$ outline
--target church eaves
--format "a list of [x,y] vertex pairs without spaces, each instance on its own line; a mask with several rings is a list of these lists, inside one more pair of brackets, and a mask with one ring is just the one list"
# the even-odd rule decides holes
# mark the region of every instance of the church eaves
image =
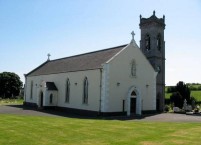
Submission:
[[26,76],[33,76],[44,75],[61,73],[72,72],[80,71],[91,70],[102,68],[102,64],[106,62],[112,57],[124,48],[127,45],[122,45],[120,46],[119,46],[111,48],[93,52],[83,54],[69,57],[53,60],[51,60],[47,61],[27,74]]

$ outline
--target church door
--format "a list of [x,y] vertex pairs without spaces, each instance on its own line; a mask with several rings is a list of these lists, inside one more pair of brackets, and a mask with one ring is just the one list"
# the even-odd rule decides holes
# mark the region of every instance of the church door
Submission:
[[135,114],[140,115],[141,115],[141,108],[142,110],[141,103],[141,98],[140,93],[138,88],[134,86],[133,86],[131,87],[130,87],[128,92],[127,99],[127,116],[131,116],[129,115],[133,114],[137,115]]
[[43,105],[43,92],[41,92],[40,97],[40,106],[42,109]]
[[136,98],[131,98],[131,102],[130,109],[131,113],[137,114],[136,113]]
[[130,106],[130,112],[134,114],[136,114],[136,98],[137,96],[135,91],[132,91],[131,93],[131,97],[130,100],[131,98],[130,103],[131,103]]

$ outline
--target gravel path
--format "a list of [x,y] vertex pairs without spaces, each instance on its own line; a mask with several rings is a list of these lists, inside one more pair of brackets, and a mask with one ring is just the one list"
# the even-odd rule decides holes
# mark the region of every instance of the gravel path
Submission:
[[168,113],[163,113],[161,114],[154,115],[152,116],[148,116],[142,119],[142,120],[147,121],[154,121],[169,122],[200,122],[201,124],[201,115],[197,116],[199,115],[188,115],[184,114]]
[[55,116],[55,115],[48,113],[37,110],[31,109],[33,108],[27,108],[26,106],[26,108],[21,105],[0,105],[0,114],[13,114],[22,115],[26,115],[41,116]]
[[[150,121],[169,122],[200,122],[201,124],[201,115],[193,115],[177,114],[173,113],[161,113],[163,114],[148,115],[144,115],[140,117],[133,116],[131,117],[120,116],[118,117],[106,117],[103,119],[113,120],[113,119],[117,120],[121,120],[138,121]],[[6,105],[0,105],[0,114],[12,114],[23,115],[42,116],[66,117],[81,118],[87,118],[87,117],[65,114],[65,112],[60,112],[53,110],[34,110],[30,108],[25,108],[21,105],[10,105],[4,106]]]

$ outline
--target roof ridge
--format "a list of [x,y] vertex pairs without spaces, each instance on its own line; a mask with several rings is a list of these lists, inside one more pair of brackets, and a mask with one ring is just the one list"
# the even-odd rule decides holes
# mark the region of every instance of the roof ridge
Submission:
[[128,45],[126,44],[124,45],[122,45],[110,48],[104,49],[86,53],[81,54],[67,57],[57,59],[53,60],[49,60],[44,63],[27,74],[26,76],[31,75],[29,76],[40,75],[44,75],[56,73],[68,72],[84,70],[90,70],[100,68],[103,63],[104,63],[114,55],[120,51]]
[[114,47],[103,49],[98,50],[84,53],[76,55],[74,55],[66,57],[56,59],[48,61],[51,62],[56,61],[69,58],[76,57],[84,55],[91,54],[99,52],[106,51],[112,49],[116,49],[127,45],[129,44],[126,44],[122,45]]

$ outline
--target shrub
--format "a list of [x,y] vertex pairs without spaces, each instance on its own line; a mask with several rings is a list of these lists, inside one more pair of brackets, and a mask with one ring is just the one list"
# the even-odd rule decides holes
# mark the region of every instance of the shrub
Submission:
[[169,112],[170,108],[168,105],[165,105],[164,110],[165,112]]
[[182,97],[180,93],[178,92],[173,93],[170,97],[170,102],[175,104],[173,105],[176,107],[182,108],[183,104]]
[[198,86],[197,90],[201,90],[201,85],[199,86]]

